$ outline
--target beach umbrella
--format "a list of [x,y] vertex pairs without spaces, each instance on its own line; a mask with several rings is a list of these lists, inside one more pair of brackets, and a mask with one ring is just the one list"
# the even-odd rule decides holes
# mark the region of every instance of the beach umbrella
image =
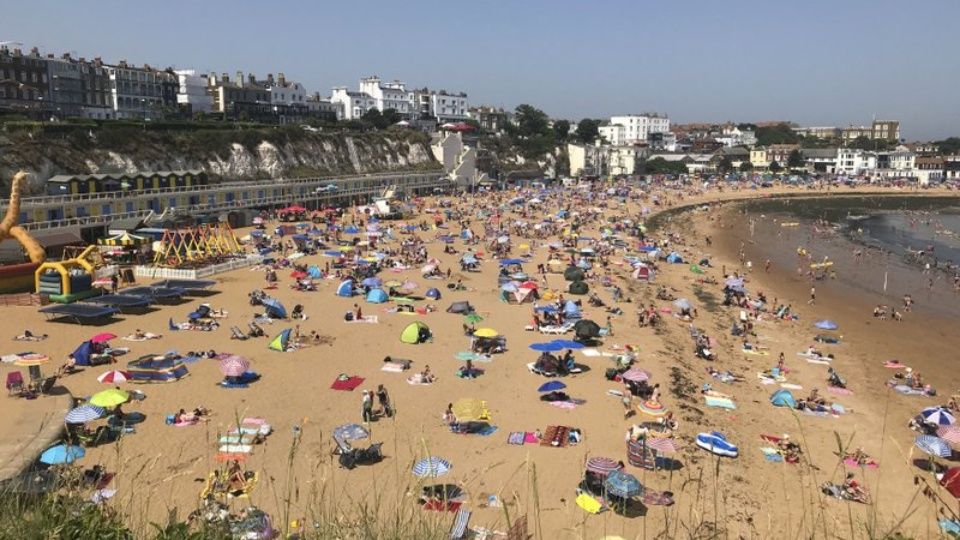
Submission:
[[383,283],[383,286],[390,288],[391,287],[397,287],[401,286],[401,282],[397,280],[390,280]]
[[47,363],[49,360],[49,356],[35,353],[32,353],[19,355],[13,363],[15,366],[22,367],[29,367],[40,366]]
[[131,374],[128,372],[120,370],[110,370],[98,376],[97,381],[106,384],[113,384],[125,382],[131,379]]
[[566,386],[563,382],[554,380],[555,381],[550,381],[543,384],[538,388],[538,392],[543,393],[556,391],[561,390],[566,388]]
[[115,388],[101,391],[95,394],[90,398],[89,403],[93,405],[109,409],[125,403],[129,400],[130,396],[128,392]]
[[104,333],[100,333],[89,339],[93,343],[104,343],[117,338],[116,334],[105,332]]
[[558,339],[550,342],[559,345],[564,349],[578,350],[586,348],[584,344],[571,340],[566,340]]
[[374,288],[380,287],[382,283],[381,279],[377,277],[369,277],[364,279],[361,283],[364,286]]
[[948,457],[952,455],[952,450],[946,440],[930,435],[920,435],[915,440],[915,444],[919,449],[932,456],[943,457]]
[[459,422],[468,422],[485,420],[488,416],[484,402],[478,399],[472,398],[463,398],[453,403],[452,408],[454,415]]
[[544,343],[535,343],[530,345],[529,348],[535,351],[542,352],[555,352],[563,350],[564,348],[563,346],[554,342],[546,342]]
[[413,474],[419,478],[443,476],[449,472],[452,466],[448,461],[440,457],[433,456],[419,460],[415,463],[412,470]]
[[646,446],[659,452],[672,453],[677,452],[679,448],[675,440],[671,438],[654,437],[646,439],[645,444]]
[[474,313],[472,313],[465,316],[466,323],[467,322],[473,324],[480,322],[484,320],[483,317],[480,316]]
[[960,446],[960,425],[951,425],[941,426],[936,430],[937,435],[952,445]]
[[235,355],[230,355],[220,360],[219,365],[220,372],[225,376],[230,377],[239,377],[248,371],[250,367],[250,363],[249,360],[243,357]]
[[364,427],[355,423],[350,424],[346,424],[336,427],[333,431],[333,437],[341,441],[352,440],[361,440],[369,437],[369,431]]
[[632,368],[621,374],[621,378],[627,380],[635,382],[640,382],[645,381],[650,379],[650,374],[642,369],[636,368]]
[[589,458],[586,463],[586,469],[601,476],[606,476],[613,472],[621,469],[620,464],[611,458],[596,456],[595,457]]
[[401,288],[404,290],[410,291],[415,290],[418,288],[418,284],[414,282],[411,280],[407,280],[402,284]]
[[286,319],[287,315],[286,309],[278,300],[268,297],[261,301],[265,308],[266,314],[272,318]]
[[69,411],[65,416],[65,422],[69,424],[81,424],[101,418],[105,414],[105,410],[103,408],[88,404],[84,404]]
[[954,467],[947,470],[940,479],[940,485],[946,489],[950,494],[959,499],[960,499],[960,467]]
[[666,407],[660,403],[647,400],[642,402],[637,405],[638,410],[653,417],[660,417],[665,415],[667,411]]
[[49,448],[42,453],[39,459],[41,463],[49,465],[54,465],[67,463],[71,463],[85,456],[85,451],[82,447],[73,445],[64,445],[60,444]]
[[676,307],[680,309],[692,309],[693,305],[690,301],[685,298],[681,298],[674,301],[673,304]]
[[956,421],[955,417],[946,409],[942,407],[929,407],[922,410],[920,414],[925,423],[940,426],[951,425],[955,423]]
[[473,335],[477,337],[492,338],[499,336],[499,334],[496,330],[489,328],[482,328],[475,331]]
[[725,280],[725,286],[733,288],[741,288],[744,286],[744,282],[743,278],[729,278]]
[[815,323],[814,326],[819,329],[824,330],[836,330],[840,327],[836,322],[829,320],[820,320]]
[[603,486],[609,494],[625,498],[633,497],[642,494],[644,488],[636,477],[628,473],[623,472],[619,470],[609,472]]

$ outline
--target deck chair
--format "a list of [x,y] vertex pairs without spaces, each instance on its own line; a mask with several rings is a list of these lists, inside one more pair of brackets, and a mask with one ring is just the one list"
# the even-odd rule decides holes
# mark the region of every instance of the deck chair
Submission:
[[231,333],[231,339],[244,340],[248,339],[248,336],[241,331],[239,327],[234,325],[230,327]]
[[44,394],[49,394],[55,386],[57,380],[57,376],[51,376],[43,379],[39,382],[38,387],[39,393]]
[[21,395],[25,392],[24,385],[24,381],[22,373],[19,371],[12,371],[7,374],[6,383],[6,387],[8,391],[8,395]]
[[450,533],[451,540],[458,540],[464,537],[471,516],[471,512],[464,508],[458,509],[458,511],[454,520]]

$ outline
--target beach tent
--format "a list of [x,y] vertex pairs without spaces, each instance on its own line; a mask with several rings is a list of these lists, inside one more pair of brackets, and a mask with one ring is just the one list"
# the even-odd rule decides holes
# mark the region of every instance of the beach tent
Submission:
[[770,398],[771,404],[777,407],[783,407],[796,408],[796,400],[790,391],[785,389],[780,389],[773,393]]
[[570,294],[579,295],[583,295],[588,293],[589,289],[588,285],[583,281],[574,281],[569,285],[568,291]]
[[282,331],[269,343],[268,348],[275,351],[284,352],[286,351],[289,343],[291,332],[289,328]]
[[76,366],[90,366],[90,358],[94,351],[92,341],[84,341],[72,354]]
[[287,310],[278,300],[268,297],[263,300],[262,303],[265,308],[265,311],[268,317],[272,318],[283,319],[287,318]]
[[583,319],[574,324],[574,330],[577,340],[583,340],[595,338],[600,335],[600,326],[592,320],[587,319]]
[[308,272],[307,272],[310,277],[314,279],[318,279],[322,278],[322,272],[318,266],[313,265],[308,268]]
[[361,231],[356,226],[352,225],[349,226],[348,226],[344,229],[344,233],[354,235],[352,234],[357,234]]
[[440,291],[436,288],[431,288],[426,291],[425,296],[428,298],[434,299],[435,300],[439,300],[442,296]]
[[384,290],[380,289],[371,289],[366,296],[366,301],[372,303],[383,303],[388,301],[388,295]]
[[569,319],[573,318],[578,319],[582,316],[580,306],[573,301],[567,300],[563,308],[564,313],[565,317]]
[[352,296],[353,292],[353,282],[350,280],[345,280],[339,284],[336,290],[336,295],[342,297],[348,297]]
[[649,266],[642,264],[638,264],[632,273],[632,277],[638,281],[647,282],[651,281],[653,278],[653,272]]
[[684,261],[680,254],[676,252],[671,252],[666,258],[666,262],[677,264],[682,264]]
[[137,383],[148,383],[171,382],[181,379],[189,374],[184,362],[177,356],[165,356],[147,355],[128,363],[127,370],[130,376],[129,381]]
[[575,266],[569,266],[564,272],[564,277],[566,281],[576,282],[577,281],[581,281],[584,279],[585,275],[583,270]]
[[428,326],[421,322],[417,321],[410,324],[403,330],[400,336],[401,342],[409,344],[416,344],[421,343],[430,337],[430,330]]
[[462,314],[467,314],[471,313],[475,310],[468,301],[460,301],[458,302],[454,302],[446,309],[447,313]]

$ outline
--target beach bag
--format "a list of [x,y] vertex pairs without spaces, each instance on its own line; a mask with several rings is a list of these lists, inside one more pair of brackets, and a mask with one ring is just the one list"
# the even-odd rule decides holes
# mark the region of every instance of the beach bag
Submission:
[[349,322],[354,320],[354,313],[352,312],[347,312],[346,314],[345,312],[344,319],[345,321]]

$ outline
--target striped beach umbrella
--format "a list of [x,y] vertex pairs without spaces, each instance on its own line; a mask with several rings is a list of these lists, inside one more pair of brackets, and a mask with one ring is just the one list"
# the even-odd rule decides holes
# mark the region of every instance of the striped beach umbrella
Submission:
[[103,408],[88,404],[84,404],[71,410],[65,415],[65,422],[69,424],[81,424],[101,418],[105,414],[105,410]]
[[620,464],[616,461],[610,458],[597,456],[598,457],[593,457],[587,460],[586,465],[586,469],[599,475],[606,476],[612,472],[621,469]]
[[49,360],[49,356],[37,353],[26,353],[18,356],[16,360],[12,363],[16,366],[21,367],[27,367],[40,366],[46,364]]
[[948,457],[952,455],[952,450],[947,441],[938,437],[927,435],[920,435],[915,440],[915,445],[921,450],[930,455],[938,457]]
[[412,470],[413,474],[419,478],[432,477],[437,477],[445,475],[451,470],[452,466],[448,461],[440,457],[433,456],[419,460],[415,463]]
[[97,379],[100,383],[111,384],[121,383],[130,380],[131,376],[129,372],[118,370],[110,370],[100,375]]
[[663,416],[667,413],[667,409],[663,404],[649,400],[641,402],[637,405],[637,409],[641,412],[654,417],[659,417]]
[[955,417],[946,409],[942,407],[929,407],[922,410],[920,414],[924,420],[925,423],[938,426],[951,425],[956,423]]
[[239,377],[248,371],[250,367],[250,362],[246,358],[235,355],[229,355],[220,360],[219,365],[219,369],[224,376],[231,377]]
[[649,380],[650,374],[642,369],[636,368],[631,368],[622,374],[621,377],[623,379],[635,382],[640,382]]
[[609,474],[604,482],[604,487],[608,493],[617,496],[627,498],[637,496],[643,493],[644,487],[635,476],[618,470],[619,471],[613,471]]
[[674,453],[679,450],[678,446],[675,440],[671,438],[662,438],[654,437],[646,439],[646,446],[659,452]]

